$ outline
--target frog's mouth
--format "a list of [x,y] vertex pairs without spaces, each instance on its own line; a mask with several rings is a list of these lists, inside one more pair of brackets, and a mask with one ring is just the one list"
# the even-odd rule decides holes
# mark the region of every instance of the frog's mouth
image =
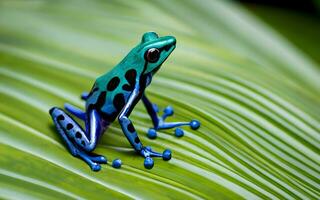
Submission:
[[175,43],[173,44],[167,45],[163,47],[164,52],[163,50],[163,52],[165,55],[166,59],[164,61],[168,58],[171,53],[172,53],[176,46]]

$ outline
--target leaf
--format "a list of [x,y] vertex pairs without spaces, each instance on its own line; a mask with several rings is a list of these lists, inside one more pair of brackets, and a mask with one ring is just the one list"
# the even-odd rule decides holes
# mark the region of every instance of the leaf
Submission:
[[[315,63],[274,31],[252,16],[238,4],[222,1],[160,1],[54,1],[2,1],[0,5],[0,198],[10,199],[157,199],[319,199],[320,156],[319,113],[319,68]],[[152,171],[143,168],[143,158],[133,152],[116,121],[103,137],[95,152],[106,156],[109,162],[120,157],[124,164],[121,169],[113,169],[109,163],[98,173],[92,172],[84,162],[71,156],[56,132],[47,110],[53,106],[62,107],[65,101],[83,108],[79,94],[90,89],[96,77],[112,68],[138,43],[143,33],[151,30],[155,31],[162,35],[174,35],[177,39],[177,49],[164,64],[147,91],[152,101],[162,108],[171,104],[175,109],[175,115],[171,120],[176,121],[201,120],[202,126],[197,132],[185,127],[185,136],[181,138],[173,137],[173,130],[161,131],[156,140],[148,140],[145,134],[152,123],[142,105],[138,104],[131,116],[144,144],[152,145],[157,152],[169,148],[173,150],[173,158],[167,163],[158,158]]]

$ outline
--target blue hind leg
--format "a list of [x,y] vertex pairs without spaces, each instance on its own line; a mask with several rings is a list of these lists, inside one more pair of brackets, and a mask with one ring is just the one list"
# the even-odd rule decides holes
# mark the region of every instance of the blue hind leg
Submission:
[[[160,118],[158,115],[159,110],[156,104],[152,104],[145,94],[142,96],[142,100],[152,120],[154,127],[154,128],[149,129],[147,136],[152,139],[156,138],[156,130],[167,129],[183,126],[189,126],[194,130],[198,129],[200,126],[200,122],[197,120],[192,120],[189,122],[165,122],[166,118],[173,115],[174,112],[172,107],[170,106],[166,107],[163,111],[164,112],[162,116]],[[175,130],[175,134],[178,138],[179,137],[183,136],[183,131],[180,127]]]
[[90,166],[93,171],[98,171],[102,168],[99,163],[105,163],[107,162],[105,157],[99,155],[95,156],[87,154],[92,151],[95,147],[99,136],[101,132],[101,128],[98,123],[96,114],[94,111],[90,113],[90,117],[92,117],[88,126],[90,128],[86,131],[90,131],[90,138],[87,137],[81,126],[62,110],[58,108],[52,108],[49,112],[60,135],[67,145],[69,150],[73,156],[78,157],[86,162]]

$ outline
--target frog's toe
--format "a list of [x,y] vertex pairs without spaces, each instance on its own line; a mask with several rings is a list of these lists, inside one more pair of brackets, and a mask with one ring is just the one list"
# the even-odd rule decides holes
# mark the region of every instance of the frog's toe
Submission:
[[101,165],[97,163],[95,163],[93,162],[90,166],[93,171],[100,171],[101,169]]
[[101,168],[100,164],[97,163],[98,160],[101,161],[103,160],[102,156],[97,156],[93,157],[84,152],[80,150],[79,151],[77,156],[87,163],[93,171],[97,171],[101,170]]
[[[199,128],[200,124],[201,123],[195,120],[190,121],[192,122],[163,122],[163,121],[157,126],[155,130],[168,129],[174,128],[177,127],[185,126],[189,126],[194,130],[198,128]],[[180,137],[184,134],[182,129],[181,128],[177,128],[175,131],[175,135],[178,137]]]
[[199,125],[201,125],[199,121],[194,119],[195,120],[191,120],[190,125],[191,129],[196,130],[201,126]]
[[147,133],[147,137],[151,139],[155,139],[157,137],[157,133],[155,129],[154,128],[150,128]]
[[[171,116],[174,114],[174,110],[171,106],[167,106],[163,111],[163,115],[157,119],[159,119],[159,120],[158,124],[152,129],[149,129],[147,136],[151,139],[157,138],[156,137],[156,131],[158,130],[165,129],[169,129],[177,127],[186,126],[190,126],[191,129],[195,130],[199,128],[200,127],[200,123],[198,120],[194,120],[194,119],[189,122],[166,122],[167,117]],[[182,137],[184,134],[183,130],[181,128],[177,128],[175,131],[175,135],[178,137]]]
[[167,106],[163,111],[162,120],[165,121],[165,120],[168,116],[172,116],[174,114],[174,110],[172,106]]
[[144,161],[144,167],[147,169],[152,169],[154,165],[154,162],[152,158],[150,157],[146,157]]
[[121,168],[122,162],[120,159],[115,159],[114,161],[113,159],[112,166],[112,167],[117,168]]
[[172,154],[171,150],[167,149],[165,150],[164,151],[162,155],[163,160],[167,161],[171,159],[172,155]]
[[147,146],[148,147],[144,147],[141,152],[142,156],[146,157],[144,158],[151,157],[162,157],[164,161],[165,159],[166,161],[171,159],[171,150],[167,149],[163,151],[165,152],[161,153],[159,153],[152,150],[151,147]]
[[172,155],[171,150],[167,149],[162,153],[155,152],[150,148],[152,147],[147,146],[145,147],[143,147],[140,153],[145,159],[144,162],[144,166],[146,169],[150,169],[153,168],[154,164],[152,157],[161,157],[166,161],[170,160]]
[[98,156],[91,156],[91,160],[94,162],[101,163],[102,164],[106,164],[107,162],[107,161],[106,157],[105,157],[101,155],[96,155]]
[[178,137],[182,137],[184,135],[184,131],[180,128],[176,128],[175,131],[175,136]]

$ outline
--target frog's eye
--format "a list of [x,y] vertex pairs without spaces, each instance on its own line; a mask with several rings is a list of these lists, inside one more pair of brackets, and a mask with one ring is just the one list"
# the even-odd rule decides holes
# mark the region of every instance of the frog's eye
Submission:
[[147,51],[146,51],[145,55],[145,59],[149,62],[153,63],[158,61],[160,56],[160,51],[156,48],[151,48]]

